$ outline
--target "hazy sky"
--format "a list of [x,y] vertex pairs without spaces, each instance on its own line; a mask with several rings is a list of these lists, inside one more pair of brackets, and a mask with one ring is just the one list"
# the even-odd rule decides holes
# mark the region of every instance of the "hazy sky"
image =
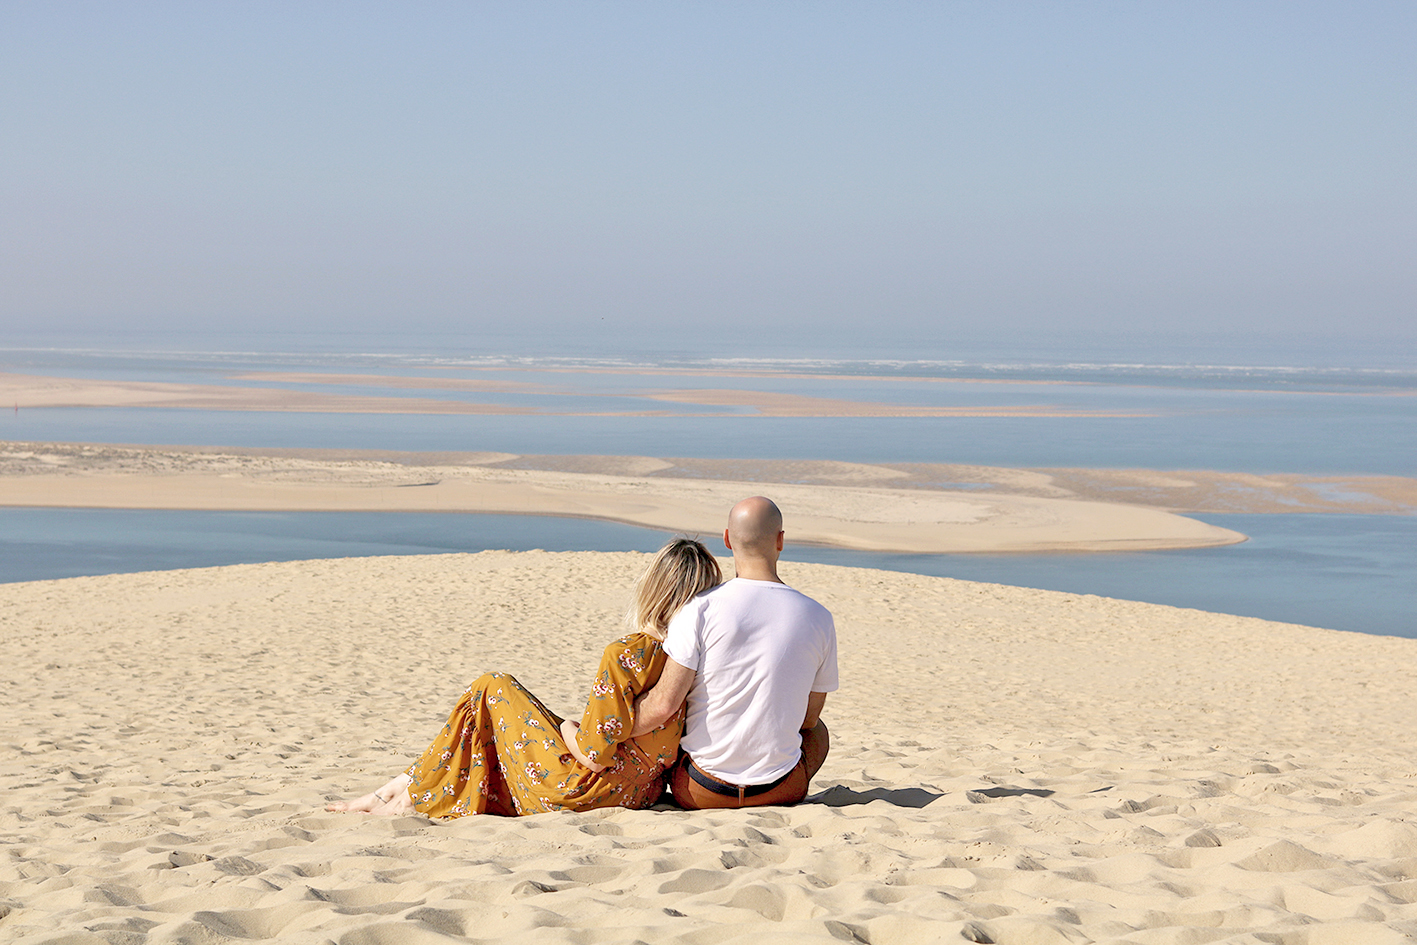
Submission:
[[0,329],[215,328],[488,332],[510,325],[570,339],[587,332],[685,339],[770,326],[775,335],[901,343],[979,330],[1004,338],[1047,328],[1144,333],[1169,326],[1270,335],[1343,331],[1413,340],[1417,328],[1417,4],[1358,2],[669,2],[354,3],[9,1],[0,6]]

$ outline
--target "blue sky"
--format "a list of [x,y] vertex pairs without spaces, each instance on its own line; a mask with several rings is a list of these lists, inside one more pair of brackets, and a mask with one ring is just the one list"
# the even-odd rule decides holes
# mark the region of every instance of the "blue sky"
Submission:
[[706,3],[76,3],[15,1],[0,11],[0,330],[87,333],[124,328],[493,333],[514,329],[569,341],[590,335],[692,345],[706,337],[767,336],[789,349],[796,339],[902,348],[972,335],[1001,342],[1046,331],[1122,335],[1217,333],[1260,339],[1343,334],[1412,345],[1417,335],[1417,5],[1408,2]]

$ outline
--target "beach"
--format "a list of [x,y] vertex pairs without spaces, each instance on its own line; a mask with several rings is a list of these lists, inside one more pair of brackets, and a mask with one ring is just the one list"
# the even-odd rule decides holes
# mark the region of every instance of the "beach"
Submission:
[[[628,4],[92,4],[10,3],[0,15],[6,168],[0,190],[0,945],[435,945],[439,943],[999,945],[1417,945],[1417,304],[1411,5],[1245,4]],[[644,568],[671,540],[692,539],[754,579],[775,531],[783,578],[835,614],[841,683],[821,712],[833,740],[799,804],[690,812],[660,798],[657,764],[681,764],[662,726],[630,787],[564,771],[580,755],[497,712],[508,775],[654,802],[648,809],[449,819],[351,814],[408,770],[486,673],[512,674],[554,717],[583,719],[610,743],[680,698],[681,670],[635,643],[598,665],[663,582]],[[815,607],[812,640],[781,646],[788,597],[728,603],[699,602],[740,626],[703,633],[695,692],[693,756],[715,775],[801,798],[794,759],[798,688],[831,642]],[[650,710],[583,715],[586,698],[613,701],[619,671],[665,673]],[[486,761],[433,748],[453,782]]]
[[19,583],[0,587],[0,631],[5,636],[0,889],[0,937],[16,942],[575,942],[951,942],[1405,942],[1417,934],[1417,781],[1409,698],[1417,682],[1417,643],[1136,603],[887,572],[794,563],[789,549],[782,576],[832,609],[838,625],[842,686],[826,703],[834,751],[799,807],[688,813],[671,808],[434,822],[418,816],[385,821],[323,812],[326,800],[366,792],[415,758],[469,680],[490,669],[509,671],[560,712],[580,711],[599,650],[615,635],[643,554],[529,552],[307,561]]
[[[1320,392],[1121,389],[1086,383],[597,366],[304,374],[241,363],[205,373],[176,362],[137,379],[6,374],[15,433],[0,444],[0,505],[14,511],[13,554],[59,555],[76,542],[109,574],[0,584],[0,635],[6,643],[0,734],[0,939],[30,944],[284,941],[347,945],[417,942],[830,942],[1387,943],[1417,937],[1417,776],[1410,725],[1417,642],[1094,596],[794,559],[793,554],[1001,555],[1000,560],[1088,560],[1101,573],[1148,553],[1220,555],[1262,543],[1202,519],[1405,519],[1417,506],[1400,437],[1348,469],[1325,466],[1330,428],[1370,442],[1362,423],[1408,415],[1411,397]],[[48,537],[65,513],[290,515],[289,531],[317,530],[309,514],[430,518],[554,523],[569,532],[572,518],[716,538],[733,500],[771,494],[788,514],[784,578],[836,614],[843,687],[826,702],[834,749],[803,805],[742,811],[627,810],[449,821],[328,814],[325,803],[369,791],[415,759],[468,683],[486,670],[511,672],[559,713],[579,713],[601,648],[616,635],[643,552],[564,550],[350,557],[360,526],[333,530],[320,559],[144,571],[144,550],[176,540],[146,519],[109,517]],[[1288,575],[1235,562],[1238,578],[1275,597]],[[192,519],[213,533],[192,555],[246,540],[210,518]],[[1168,583],[1196,582],[1192,559],[1157,558]],[[1379,551],[1377,575],[1404,573],[1401,552]],[[1284,546],[1270,557],[1308,576]]]

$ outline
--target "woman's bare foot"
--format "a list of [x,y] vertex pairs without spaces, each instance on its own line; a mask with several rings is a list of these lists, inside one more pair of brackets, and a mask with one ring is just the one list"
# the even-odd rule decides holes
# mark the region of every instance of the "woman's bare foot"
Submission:
[[373,816],[399,816],[415,812],[415,807],[407,789],[408,784],[406,783],[398,789],[388,801],[370,812]]
[[382,816],[392,816],[412,812],[414,808],[408,793],[411,778],[406,774],[400,774],[376,790],[353,800],[332,802],[325,807],[326,811],[367,813]]

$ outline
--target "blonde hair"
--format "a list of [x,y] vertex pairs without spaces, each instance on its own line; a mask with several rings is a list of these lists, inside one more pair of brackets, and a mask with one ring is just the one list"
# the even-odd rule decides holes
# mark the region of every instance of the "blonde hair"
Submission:
[[676,538],[660,549],[636,583],[632,603],[626,615],[626,622],[633,631],[644,632],[661,639],[673,615],[696,594],[718,585],[722,578],[718,562],[701,542],[686,538]]

